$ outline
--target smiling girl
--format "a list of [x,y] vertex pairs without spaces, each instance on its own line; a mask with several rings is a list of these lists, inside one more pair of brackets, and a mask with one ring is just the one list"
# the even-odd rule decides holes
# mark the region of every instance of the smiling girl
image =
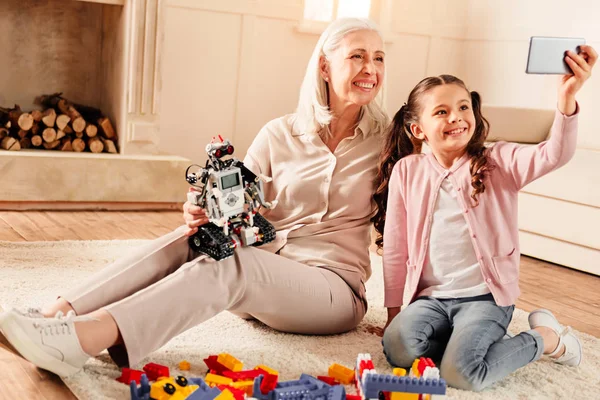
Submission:
[[[378,188],[375,196],[379,209],[374,221],[376,229],[383,235],[377,242],[383,249],[385,296],[388,318],[383,337],[384,351],[391,365],[409,368],[415,358],[428,357],[439,363],[441,376],[452,386],[463,389],[479,391],[545,354],[562,364],[576,366],[582,362],[581,343],[570,329],[562,327],[548,310],[536,310],[529,315],[530,330],[511,337],[505,337],[519,292],[518,282],[520,253],[518,240],[517,195],[522,187],[568,162],[575,152],[578,112],[575,95],[590,76],[598,54],[589,46],[581,46],[581,54],[569,52],[565,58],[574,73],[563,77],[558,89],[558,107],[549,140],[534,146],[500,142],[488,148],[484,144],[490,127],[481,112],[481,98],[476,92],[469,92],[461,79],[448,75],[426,78],[413,89],[406,103],[395,116],[386,141],[378,176]],[[431,150],[430,154],[420,154],[423,141]]]

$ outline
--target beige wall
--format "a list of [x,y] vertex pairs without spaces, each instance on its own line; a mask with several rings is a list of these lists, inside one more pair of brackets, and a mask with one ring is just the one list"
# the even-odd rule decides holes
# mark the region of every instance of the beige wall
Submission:
[[[166,0],[162,69],[162,94],[160,120],[160,152],[179,155],[197,161],[205,160],[204,145],[217,133],[234,140],[238,157],[242,157],[255,135],[267,121],[295,110],[300,86],[309,58],[318,39],[318,32],[304,32],[297,29],[303,13],[301,0]],[[381,0],[383,18],[374,16],[381,21],[386,38],[387,63],[386,104],[390,113],[394,113],[404,101],[413,85],[427,75],[448,72],[460,75],[464,68],[461,62],[463,52],[461,43],[467,27],[461,23],[467,16],[467,0],[424,0],[417,3],[407,0]]]

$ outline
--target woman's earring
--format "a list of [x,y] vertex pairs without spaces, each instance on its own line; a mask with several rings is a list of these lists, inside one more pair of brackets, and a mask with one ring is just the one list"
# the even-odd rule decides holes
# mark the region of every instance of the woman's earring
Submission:
[[328,78],[326,77],[323,79],[327,82],[328,82]]

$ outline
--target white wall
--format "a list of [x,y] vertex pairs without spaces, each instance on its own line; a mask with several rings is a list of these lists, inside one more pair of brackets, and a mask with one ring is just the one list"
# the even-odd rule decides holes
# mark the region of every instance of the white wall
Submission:
[[[468,10],[469,15],[464,47],[466,64],[465,71],[469,85],[482,93],[484,102],[496,105],[538,108],[554,108],[556,103],[557,76],[525,75],[529,36],[565,36],[584,37],[596,50],[600,49],[600,0],[576,0],[568,2],[561,0],[530,0],[526,1],[510,0],[500,2],[492,0],[469,0]],[[596,76],[586,84],[578,96],[582,109],[580,123],[579,146],[583,148],[600,149],[600,136],[595,115],[600,103],[600,79]],[[597,66],[594,75],[599,75]]]
[[[211,137],[218,134],[233,139],[238,157],[242,156],[260,128],[269,120],[295,111],[300,86],[309,58],[318,39],[318,33],[300,32],[297,27],[303,15],[302,0],[166,0],[162,69],[162,88],[160,138],[160,151],[200,161],[205,159],[204,147]],[[462,62],[462,39],[466,31],[467,0],[424,0],[417,3],[409,0],[380,0],[380,4],[388,4],[381,19],[386,38],[387,68],[387,82],[384,90],[388,111],[392,115],[406,99],[410,90],[421,79],[430,74],[451,73],[461,75],[464,69]]]

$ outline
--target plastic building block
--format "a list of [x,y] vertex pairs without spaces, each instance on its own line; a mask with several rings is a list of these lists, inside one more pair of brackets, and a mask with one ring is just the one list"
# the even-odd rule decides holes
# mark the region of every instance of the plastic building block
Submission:
[[263,379],[260,385],[260,389],[261,393],[266,394],[273,390],[274,390],[277,385],[278,381],[278,375],[267,374],[266,375],[262,375]]
[[407,375],[407,373],[406,369],[402,368],[394,368],[393,371],[393,375],[396,376],[402,377]]
[[203,360],[209,369],[211,374],[212,373],[218,375],[223,375],[225,371],[229,371],[229,369],[225,366],[218,362],[218,356],[216,355],[212,355]]
[[170,375],[168,367],[159,364],[153,363],[147,363],[143,368],[143,370],[146,374],[149,380],[156,380],[160,377],[169,377]]
[[131,400],[149,400],[150,396],[150,388],[149,381],[146,375],[142,374],[140,381],[140,387],[138,388],[135,381],[130,381],[130,394]]
[[422,356],[419,360],[418,367],[419,376],[422,376],[425,369],[427,367],[435,368],[435,365],[431,358],[424,358]]
[[[292,395],[305,395],[309,396],[310,392],[331,386],[307,374],[302,374],[298,380],[279,382],[274,389],[267,394],[263,393],[260,389],[262,381],[265,377],[261,375],[256,378],[254,382],[253,393],[253,397],[262,400],[286,399],[290,400],[296,397],[288,397]],[[303,397],[297,397],[300,399]]]
[[260,369],[272,375],[279,375],[279,372],[265,365],[261,365],[263,364],[257,366],[253,369]]
[[217,362],[234,372],[242,371],[243,367],[243,363],[234,357],[226,353],[222,353],[218,355]]
[[221,394],[221,390],[216,387],[211,387],[207,385],[205,381],[201,378],[188,378],[189,382],[192,384],[198,385],[198,389],[195,390],[191,395],[186,398],[186,400],[214,400],[217,396]]
[[133,381],[139,384],[141,380],[141,376],[145,373],[143,371],[135,370],[125,367],[121,370],[121,376],[115,379],[117,380],[117,381],[125,384],[128,385]]
[[191,365],[190,364],[187,360],[184,360],[179,363],[179,369],[183,371],[188,371],[191,369]]
[[230,378],[234,381],[243,381],[256,379],[255,378],[260,375],[266,375],[269,373],[259,368],[257,369],[236,372],[230,371],[223,371],[221,375]]
[[341,383],[334,378],[330,376],[317,376],[317,380],[318,379],[332,386],[334,385],[338,385]]
[[245,381],[237,381],[230,384],[233,388],[239,389],[245,392],[248,396],[252,396],[253,392],[253,387],[254,381],[252,380],[249,380]]
[[405,377],[398,377],[391,375],[386,375],[367,373],[362,378],[361,386],[364,398],[378,398],[379,392],[401,392],[423,394],[438,394],[445,395],[446,391],[446,383],[444,379],[429,379]]
[[209,373],[208,373],[205,378],[205,382],[210,386],[221,385],[228,385],[234,381],[230,378]]
[[235,400],[235,398],[232,392],[227,389],[224,389],[216,398],[215,396],[215,400]]
[[150,398],[154,400],[162,400],[185,399],[194,391],[200,387],[197,385],[189,384],[189,381],[184,376],[179,376],[176,378],[171,377],[165,378],[162,377],[150,386]]
[[227,390],[233,394],[235,400],[244,400],[246,396],[246,392],[243,390],[238,389],[229,385],[216,385],[216,387],[223,391]]
[[354,379],[354,371],[340,364],[334,363],[329,367],[328,372],[328,376],[332,377],[344,384],[351,384]]
[[413,362],[413,363],[410,370],[410,376],[419,378],[421,376],[418,369],[419,361],[419,359],[415,359]]
[[389,399],[392,400],[420,400],[422,395],[414,393],[409,393],[391,392],[393,393],[389,393]]

